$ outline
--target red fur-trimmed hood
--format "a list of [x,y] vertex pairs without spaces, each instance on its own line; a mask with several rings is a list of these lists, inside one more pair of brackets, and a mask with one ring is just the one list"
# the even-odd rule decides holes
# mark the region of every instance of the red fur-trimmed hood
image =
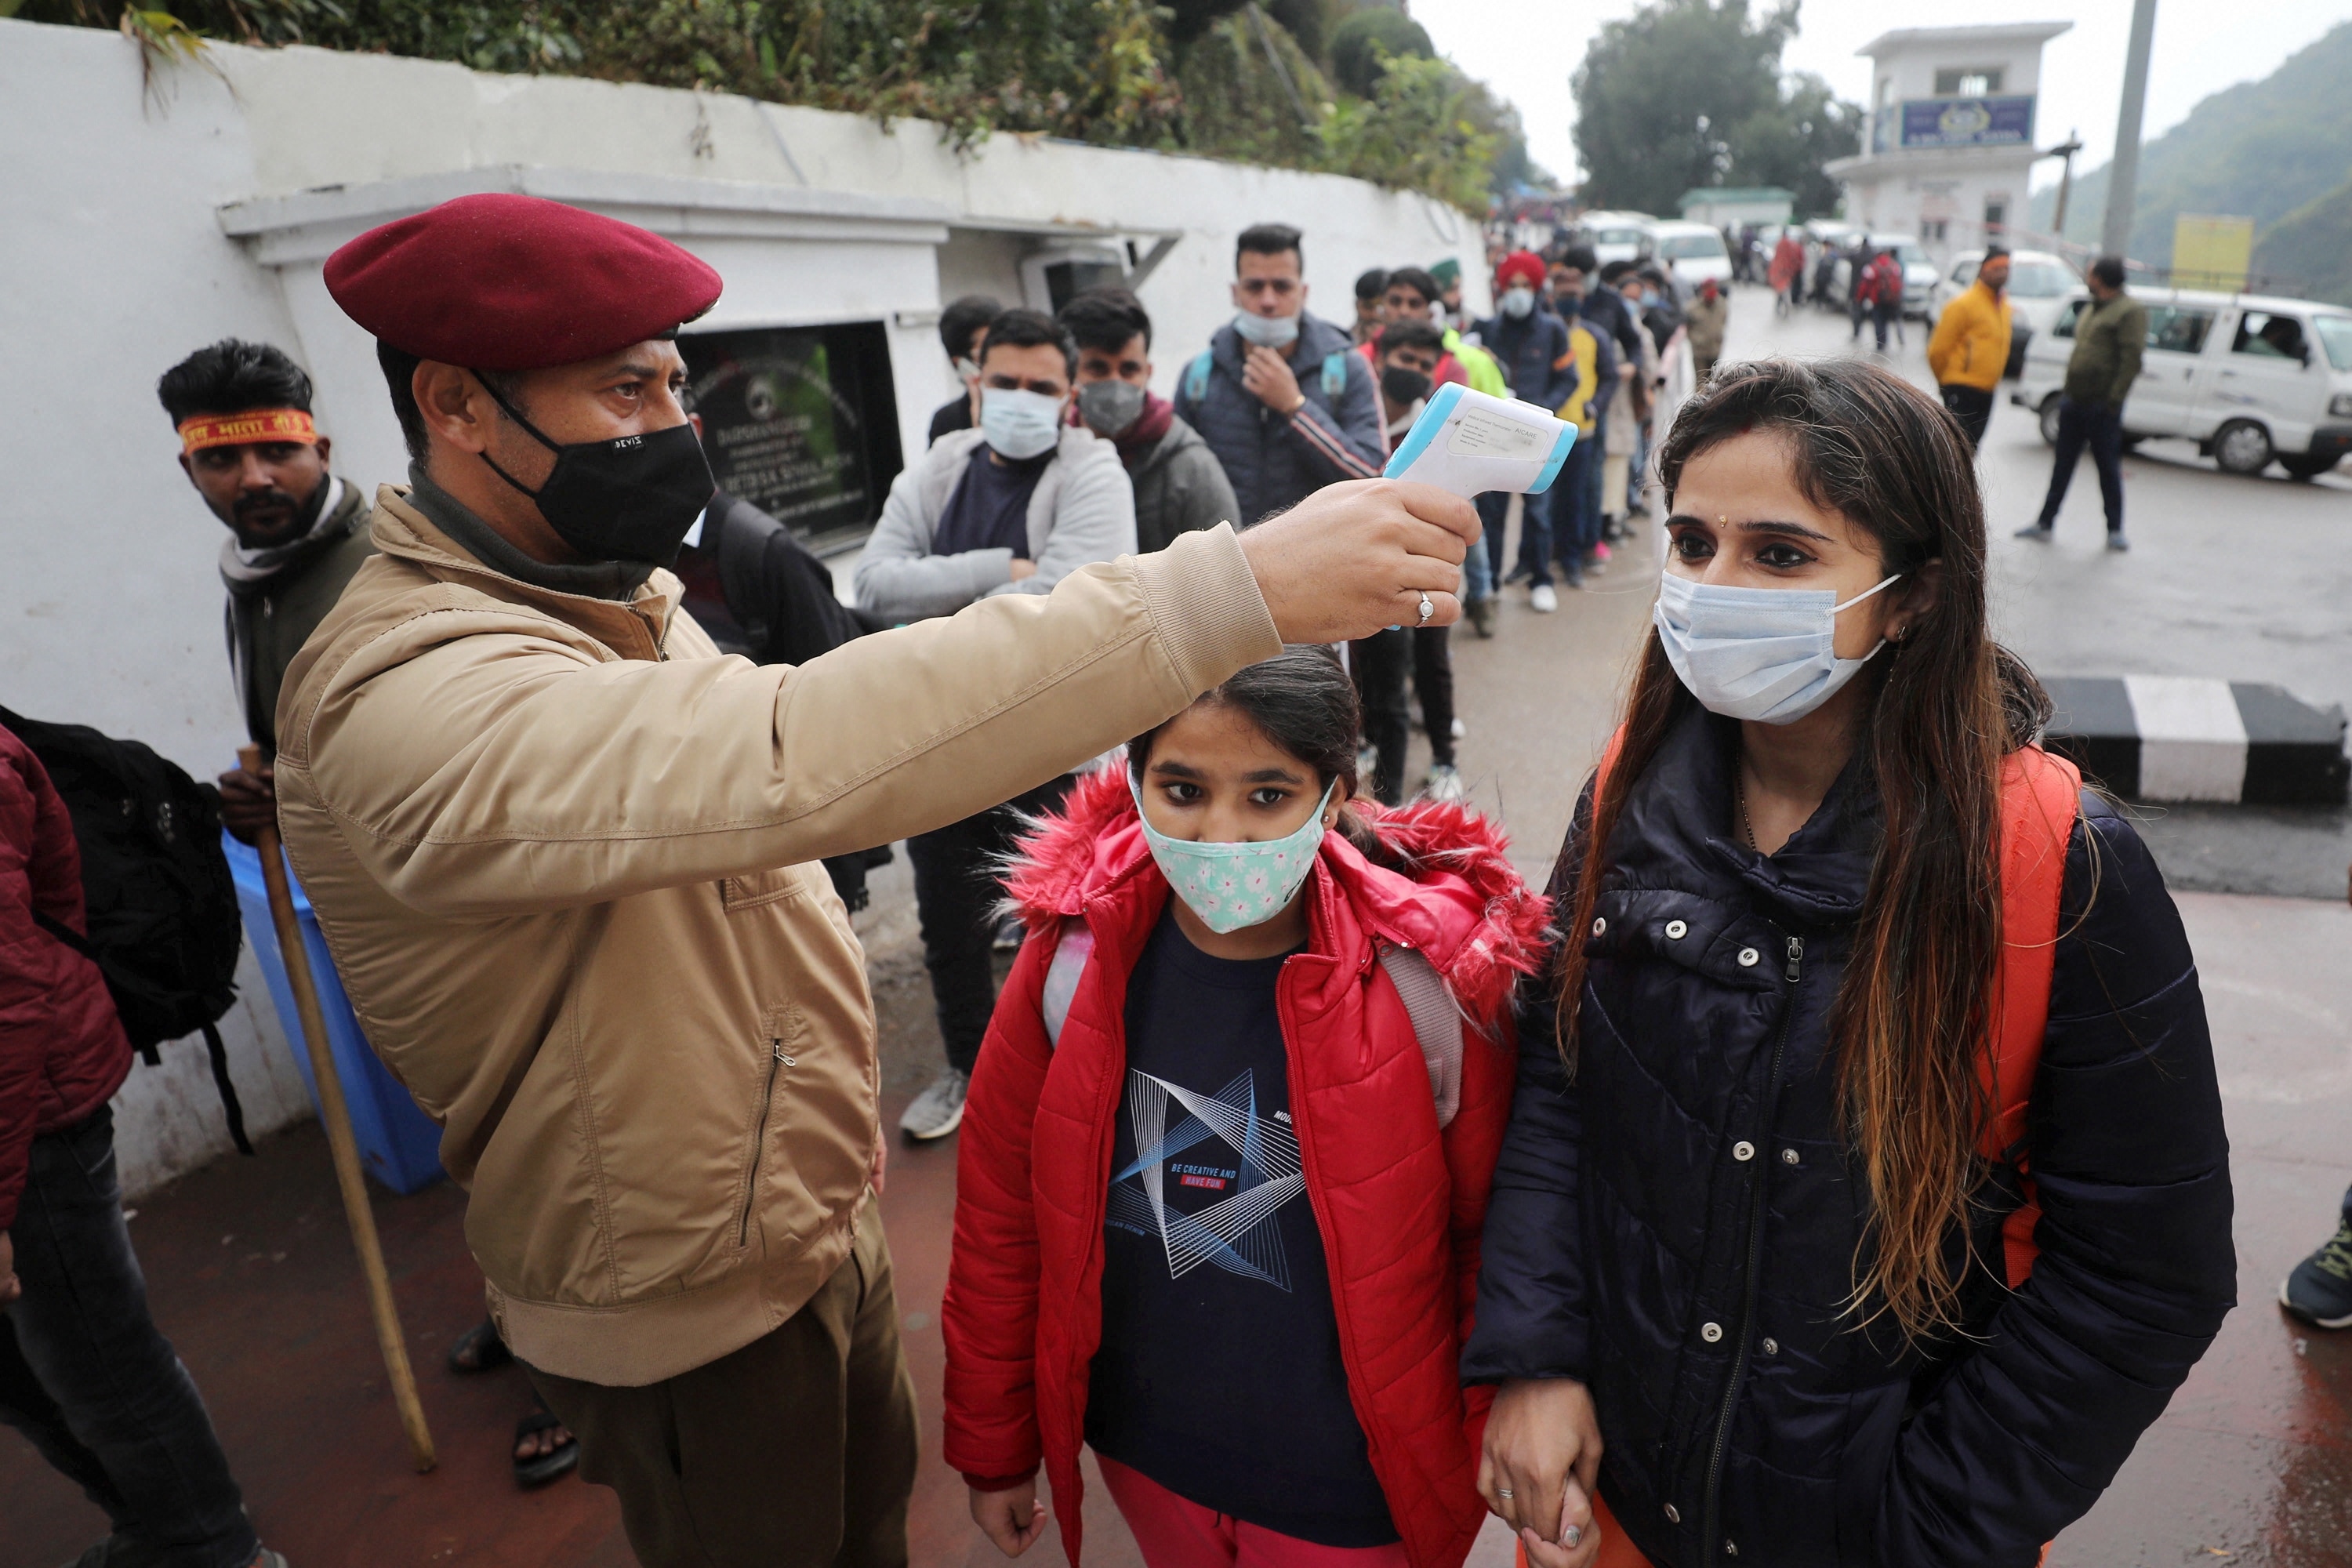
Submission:
[[[1549,936],[1549,901],[1528,887],[1507,858],[1506,834],[1485,817],[1452,804],[1423,802],[1391,809],[1357,799],[1348,808],[1370,827],[1392,865],[1375,864],[1339,832],[1325,835],[1315,878],[1329,895],[1346,900],[1360,923],[1384,942],[1418,949],[1444,973],[1459,1005],[1475,1020],[1496,1017],[1519,976],[1535,972]],[[1033,931],[1049,928],[1099,897],[1155,895],[1166,885],[1143,837],[1127,770],[1119,764],[1081,778],[1060,809],[1039,819],[1021,840],[1005,875],[1008,900]]]

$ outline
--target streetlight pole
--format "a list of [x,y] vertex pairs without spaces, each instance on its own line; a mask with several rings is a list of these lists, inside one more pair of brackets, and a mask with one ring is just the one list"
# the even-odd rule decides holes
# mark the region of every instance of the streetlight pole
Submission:
[[2078,132],[2071,132],[2068,140],[2039,156],[2059,156],[2062,160],[2062,179],[2055,200],[2055,206],[2051,230],[2052,236],[2063,243],[2070,202],[2072,160],[2084,147]]
[[2126,254],[2135,214],[2137,180],[2155,11],[2155,0],[2135,0],[2114,153],[2110,166],[2101,243],[2102,253],[2120,257]]

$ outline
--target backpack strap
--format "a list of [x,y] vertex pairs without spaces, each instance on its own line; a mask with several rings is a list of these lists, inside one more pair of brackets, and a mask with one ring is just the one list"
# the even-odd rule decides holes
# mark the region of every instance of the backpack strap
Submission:
[[1322,364],[1321,374],[1322,388],[1327,400],[1336,408],[1346,389],[1349,367],[1348,359],[1355,350],[1336,351],[1327,356]]
[[1182,378],[1181,392],[1187,401],[1197,406],[1205,395],[1213,363],[1213,350],[1204,350],[1189,363]]
[[2001,779],[2001,858],[2002,947],[1996,969],[1990,1016],[1990,1033],[1979,1072],[1995,1112],[1979,1151],[1990,1162],[2011,1166],[2019,1172],[2025,1200],[2002,1223],[2004,1270],[2011,1289],[2023,1285],[2039,1253],[2033,1234],[2041,1215],[2025,1153],[2027,1115],[2045,1035],[2068,847],[2079,812],[2081,774],[2074,763],[2028,746],[2004,758]]
[[1448,1126],[1458,1112],[1461,1094],[1464,1044],[1463,1017],[1446,982],[1428,958],[1417,950],[1383,944],[1378,956],[1381,967],[1394,987],[1411,1020],[1428,1075],[1440,1131]]
[[1094,946],[1093,933],[1082,918],[1066,919],[1042,991],[1041,1012],[1050,1047],[1057,1049],[1080,980]]
[[[1461,1014],[1444,978],[1425,956],[1413,949],[1383,945],[1379,961],[1407,1011],[1423,1057],[1441,1131],[1454,1120],[1459,1109],[1464,1037]],[[1066,919],[1041,992],[1040,1013],[1051,1049],[1058,1049],[1081,978],[1094,948],[1094,936],[1082,918]]]

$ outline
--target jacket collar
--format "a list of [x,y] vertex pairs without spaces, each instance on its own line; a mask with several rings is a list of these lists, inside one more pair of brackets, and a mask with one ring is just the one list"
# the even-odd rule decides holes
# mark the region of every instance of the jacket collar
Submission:
[[1747,844],[1738,824],[1735,787],[1739,726],[1692,704],[1675,724],[1630,796],[1610,843],[1612,877],[1636,887],[1685,887],[1711,897],[1754,896],[1803,923],[1841,923],[1857,917],[1862,908],[1877,843],[1877,816],[1865,758],[1857,751],[1810,820],[1773,856],[1761,855]]
[[656,567],[623,599],[568,592],[510,576],[478,559],[436,526],[412,501],[404,487],[379,486],[369,534],[380,553],[413,563],[441,582],[462,582],[502,600],[533,608],[578,629],[625,658],[652,660],[664,657],[663,645],[684,589],[677,577]]

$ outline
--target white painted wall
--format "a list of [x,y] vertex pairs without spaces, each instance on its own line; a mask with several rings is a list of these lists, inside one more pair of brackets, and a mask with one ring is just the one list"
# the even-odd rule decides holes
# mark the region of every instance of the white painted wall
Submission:
[[[1459,211],[1349,179],[1005,136],[961,159],[926,122],[896,124],[716,95],[578,79],[489,76],[448,64],[308,49],[209,48],[212,67],[163,66],[144,98],[137,47],[116,33],[0,20],[0,336],[18,370],[0,381],[1,704],[140,738],[203,777],[226,769],[243,735],[222,648],[215,557],[222,533],[176,468],[177,442],[152,392],[160,372],[200,344],[230,335],[276,342],[311,370],[339,473],[363,485],[402,478],[405,463],[368,339],[326,297],[318,268],[332,247],[361,228],[469,189],[530,189],[646,224],[705,257],[729,285],[707,328],[878,319],[888,321],[902,435],[919,452],[930,410],[954,390],[932,326],[942,300],[975,289],[1017,298],[1017,255],[1035,240],[1085,231],[1179,241],[1139,291],[1155,319],[1161,389],[1229,315],[1233,236],[1250,222],[1276,218],[1302,227],[1311,308],[1347,321],[1354,276],[1368,267],[1459,259],[1474,305],[1489,304],[1477,226]],[[163,1070],[139,1068],[117,1105],[124,1179],[135,1193],[226,1150],[199,1044],[179,1043]],[[248,972],[247,997],[223,1025],[252,1126],[265,1131],[308,1112],[263,984]]]

